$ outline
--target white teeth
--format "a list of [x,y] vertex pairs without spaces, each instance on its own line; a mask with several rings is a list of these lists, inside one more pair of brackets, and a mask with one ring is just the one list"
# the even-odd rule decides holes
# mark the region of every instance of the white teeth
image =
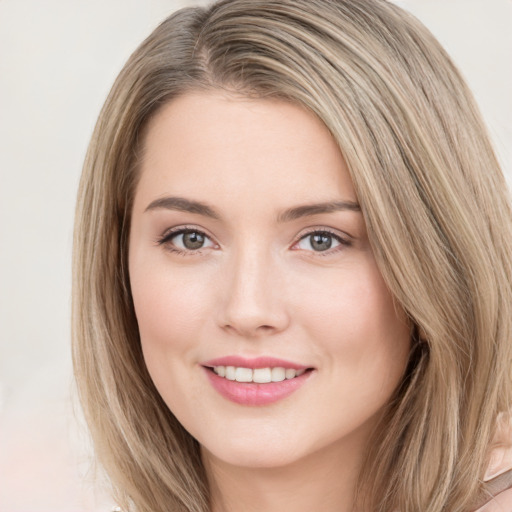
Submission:
[[253,382],[260,383],[268,383],[272,381],[271,370],[270,368],[263,368],[261,369],[257,369],[253,370]]
[[285,369],[281,367],[274,367],[276,368],[272,368],[272,382],[279,382],[285,380]]
[[238,382],[252,382],[253,380],[253,370],[248,368],[238,367],[237,367],[235,371],[235,380]]
[[216,366],[212,368],[216,374],[229,380],[245,383],[261,383],[280,382],[286,379],[289,380],[304,374],[305,369],[298,370],[292,369],[286,369],[282,367],[252,369],[243,367],[223,366]]
[[296,375],[296,370],[292,369],[286,369],[285,372],[285,378],[287,379],[291,379],[295,377]]

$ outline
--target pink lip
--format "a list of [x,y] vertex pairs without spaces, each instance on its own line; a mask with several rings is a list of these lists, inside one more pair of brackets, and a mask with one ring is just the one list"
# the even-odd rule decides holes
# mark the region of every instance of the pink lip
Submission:
[[202,363],[202,366],[208,367],[221,366],[229,366],[249,368],[253,369],[273,367],[282,367],[286,369],[295,369],[297,370],[310,368],[311,367],[272,357],[264,356],[250,359],[240,356],[233,355],[214,359]]
[[227,399],[238,404],[250,406],[261,406],[271,404],[287,397],[300,388],[309,378],[313,372],[307,371],[300,376],[279,382],[263,383],[241,383],[217,376],[211,368],[215,366],[230,366],[252,368],[282,367],[286,369],[306,369],[310,367],[271,357],[260,357],[252,359],[248,359],[238,356],[229,356],[208,361],[202,364],[205,372],[214,389]]

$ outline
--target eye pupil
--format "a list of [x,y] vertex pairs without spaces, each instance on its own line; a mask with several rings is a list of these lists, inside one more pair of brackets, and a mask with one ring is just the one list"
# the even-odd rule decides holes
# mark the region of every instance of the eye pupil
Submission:
[[310,238],[311,247],[316,251],[323,251],[327,250],[331,247],[332,243],[332,236],[324,234],[312,234]]
[[188,249],[194,250],[200,248],[204,245],[205,237],[201,234],[197,232],[188,232],[183,234],[183,245]]

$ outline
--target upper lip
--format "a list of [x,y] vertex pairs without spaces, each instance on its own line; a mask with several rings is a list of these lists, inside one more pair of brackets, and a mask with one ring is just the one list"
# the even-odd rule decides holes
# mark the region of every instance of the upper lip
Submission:
[[294,369],[298,370],[312,368],[309,366],[300,364],[290,361],[268,356],[262,356],[254,358],[250,358],[234,355],[230,355],[209,360],[202,363],[202,366],[208,367],[223,366],[228,366],[241,367],[253,369],[273,367],[281,367],[287,369]]

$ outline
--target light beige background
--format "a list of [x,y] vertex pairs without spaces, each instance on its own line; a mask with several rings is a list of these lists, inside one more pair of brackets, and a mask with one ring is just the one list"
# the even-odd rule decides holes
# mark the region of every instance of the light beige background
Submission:
[[[69,341],[70,273],[73,209],[81,165],[94,123],[108,90],[124,62],[140,41],[167,15],[177,8],[208,2],[179,0],[0,0],[0,512],[88,512],[109,510],[110,500],[92,479],[87,438],[72,408],[72,384]],[[396,2],[418,16],[440,39],[465,74],[481,106],[508,178],[512,183],[512,0],[402,0]]]

